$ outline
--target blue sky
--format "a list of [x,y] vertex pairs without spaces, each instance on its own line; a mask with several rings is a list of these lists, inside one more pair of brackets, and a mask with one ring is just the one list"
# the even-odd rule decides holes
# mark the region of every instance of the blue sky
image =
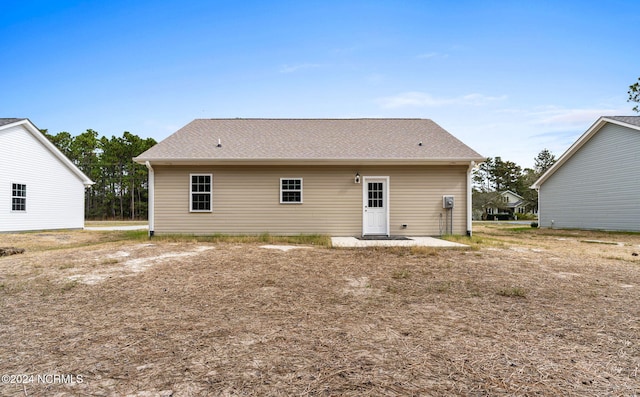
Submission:
[[0,79],[4,91],[0,98],[0,117],[28,117],[40,128],[77,135],[90,128],[108,137],[127,131],[159,141],[195,118],[240,117],[292,118],[429,117],[483,155],[513,161],[524,167],[533,167],[533,158],[545,147],[558,156],[601,115],[635,115],[627,101],[627,89],[640,75],[640,56],[637,29],[640,24],[640,1],[426,1],[168,1],[164,0],[50,1],[8,0],[0,4]]

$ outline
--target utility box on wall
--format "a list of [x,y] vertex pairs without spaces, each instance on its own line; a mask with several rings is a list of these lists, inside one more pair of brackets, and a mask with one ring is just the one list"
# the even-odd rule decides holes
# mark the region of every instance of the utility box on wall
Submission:
[[443,196],[443,208],[447,209],[451,209],[454,208],[454,196]]

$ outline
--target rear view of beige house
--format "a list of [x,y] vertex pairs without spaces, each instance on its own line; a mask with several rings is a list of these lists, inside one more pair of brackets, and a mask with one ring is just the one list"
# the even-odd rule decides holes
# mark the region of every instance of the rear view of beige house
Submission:
[[337,236],[423,236],[447,234],[471,234],[471,168],[484,158],[429,119],[196,119],[133,160],[149,168],[149,234],[185,233],[190,234],[251,234],[268,233],[284,235],[321,233]]

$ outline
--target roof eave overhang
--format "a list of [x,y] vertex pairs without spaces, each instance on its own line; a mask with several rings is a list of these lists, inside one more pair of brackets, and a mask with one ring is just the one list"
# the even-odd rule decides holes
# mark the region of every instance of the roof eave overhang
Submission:
[[255,165],[468,165],[473,162],[480,162],[486,160],[483,158],[452,158],[430,159],[360,159],[356,158],[352,159],[197,159],[191,158],[187,159],[147,158],[134,158],[134,161],[140,164],[144,164],[148,162],[152,165]]

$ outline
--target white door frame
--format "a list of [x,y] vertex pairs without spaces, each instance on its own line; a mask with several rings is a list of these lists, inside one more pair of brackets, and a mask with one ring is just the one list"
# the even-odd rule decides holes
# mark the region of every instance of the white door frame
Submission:
[[366,235],[381,234],[379,233],[367,233],[366,223],[367,221],[368,193],[368,182],[383,181],[383,207],[386,213],[385,220],[386,225],[384,233],[386,236],[390,236],[389,229],[389,224],[390,202],[389,198],[390,182],[389,184],[390,176],[362,176],[362,183],[362,236]]

